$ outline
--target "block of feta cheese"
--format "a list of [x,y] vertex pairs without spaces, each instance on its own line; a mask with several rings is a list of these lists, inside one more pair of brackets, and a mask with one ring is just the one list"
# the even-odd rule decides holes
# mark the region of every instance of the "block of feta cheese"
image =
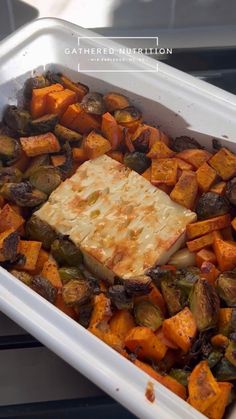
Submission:
[[166,263],[170,257],[183,243],[185,237],[186,225],[190,223],[196,219],[196,214],[172,201],[167,194],[155,187],[148,180],[108,156],[104,155],[93,160],[87,161],[80,166],[72,177],[64,181],[51,195],[48,200],[34,215],[46,222],[58,232],[67,236],[81,249],[86,264],[98,276],[112,282],[115,276],[125,279],[136,276],[145,274],[146,270],[156,265]]

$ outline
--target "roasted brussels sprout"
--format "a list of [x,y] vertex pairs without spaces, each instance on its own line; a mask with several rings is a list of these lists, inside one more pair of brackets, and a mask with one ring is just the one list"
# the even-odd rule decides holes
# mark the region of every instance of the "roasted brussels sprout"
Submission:
[[175,277],[173,270],[168,269],[164,267],[154,267],[156,268],[152,268],[147,271],[147,275],[151,277],[151,278],[154,282],[159,289],[160,289],[162,280],[173,280]]
[[48,195],[36,189],[33,189],[31,184],[28,182],[21,182],[19,183],[8,183],[4,184],[0,191],[0,194],[5,198],[13,202],[22,207],[34,207],[39,205],[46,201]]
[[125,96],[119,93],[114,92],[110,92],[105,95],[104,94],[104,99],[107,111],[111,113],[119,109],[123,109],[129,107],[130,103],[128,98]]
[[171,149],[177,152],[180,152],[187,149],[202,149],[203,147],[193,138],[191,138],[187,136],[179,136],[181,137],[177,137],[171,141]]
[[4,261],[15,262],[17,257],[17,253],[18,245],[20,241],[20,237],[18,233],[16,231],[6,235],[1,245],[0,257],[0,261]]
[[85,303],[89,300],[92,295],[92,291],[87,281],[79,279],[75,279],[71,280],[63,286],[62,290],[62,294],[64,302],[68,305],[80,305]]
[[34,89],[41,88],[45,87],[49,85],[49,81],[42,75],[41,76],[37,76],[35,77],[27,79],[24,85],[24,95],[27,100],[30,100],[32,96],[32,90]]
[[43,155],[41,155],[31,158],[29,165],[27,169],[24,173],[23,177],[25,178],[23,179],[28,179],[34,172],[34,171],[38,170],[38,168],[42,166],[46,166],[50,164],[49,154],[45,154]]
[[85,111],[86,112],[92,114],[98,115],[102,115],[106,110],[105,105],[105,101],[104,103],[103,97],[100,93],[94,92],[88,92],[83,98],[81,102],[81,105]]
[[81,272],[83,276],[89,283],[93,291],[93,294],[99,294],[101,291],[98,279],[90,272],[85,268],[83,264],[80,267]]
[[13,138],[6,135],[0,135],[0,160],[9,165],[13,163],[19,158],[21,150],[21,147],[19,142]]
[[194,266],[185,268],[176,271],[176,277],[177,281],[176,283],[178,287],[179,287],[186,297],[188,297],[191,290],[193,286],[199,278],[200,274],[200,269]]
[[215,368],[213,369],[213,373],[217,380],[220,381],[231,381],[236,380],[236,367],[230,362],[225,358],[223,357],[217,364]]
[[183,369],[172,368],[169,373],[169,375],[179,382],[181,384],[186,387],[187,387],[188,383],[188,379],[190,375],[190,371],[186,371]]
[[227,271],[221,274],[218,276],[216,284],[217,284],[217,290],[219,295],[225,302],[229,307],[236,307],[236,272],[232,271]]
[[22,135],[28,134],[29,130],[29,123],[31,119],[31,116],[29,112],[25,110],[21,110],[17,108],[17,107],[13,105],[9,105],[6,109],[3,116],[3,119],[6,124],[9,128],[17,133],[17,134]]
[[125,125],[133,122],[138,121],[142,118],[142,114],[141,113],[138,109],[133,106],[132,106],[125,107],[127,108],[117,110],[114,112],[114,116],[119,125],[120,124],[125,124]]
[[65,284],[71,280],[72,279],[76,279],[81,278],[81,272],[79,268],[78,267],[74,267],[66,266],[67,267],[63,267],[59,268],[59,272],[61,280],[62,280],[63,284]]
[[32,274],[31,276],[28,272],[15,270],[14,269],[10,271],[11,274],[20,280],[20,281],[29,286],[31,286],[32,278]]
[[38,118],[30,121],[29,123],[29,127],[30,135],[32,135],[43,134],[54,130],[55,127],[59,120],[58,115],[54,114],[48,114]]
[[230,340],[225,352],[225,358],[232,364],[236,367],[236,342],[232,340]]
[[79,133],[75,131],[69,129],[59,124],[57,124],[54,129],[54,133],[57,138],[61,141],[66,142],[76,142],[81,143],[83,136]]
[[48,195],[60,185],[61,181],[61,176],[58,169],[56,167],[52,166],[42,166],[35,170],[34,173],[30,176],[29,180],[32,186],[42,192]]
[[197,203],[195,211],[196,211],[198,218],[198,220],[202,220],[214,217],[228,213],[230,208],[229,205],[228,200],[223,196],[217,193],[212,192],[209,192],[202,194]]
[[40,295],[50,302],[54,304],[56,299],[57,293],[57,289],[53,286],[49,280],[41,276],[36,276],[32,278],[31,284],[31,288]]
[[197,326],[199,331],[203,331],[207,330],[216,326],[218,321],[220,302],[219,298],[214,286],[213,286],[206,280],[200,278],[194,285],[189,297],[190,305],[190,309],[196,321]]
[[46,73],[46,77],[47,81],[51,84],[53,84],[57,83],[62,84],[61,74],[59,73],[57,73],[49,71]]
[[172,316],[179,312],[183,307],[184,303],[183,295],[180,289],[176,285],[174,281],[170,280],[162,280],[161,283],[161,290],[168,309],[169,315]]
[[142,301],[134,305],[134,314],[136,323],[141,326],[145,326],[155,331],[160,327],[163,321],[163,316],[159,307],[155,305],[148,301]]
[[21,182],[23,176],[20,170],[14,167],[0,167],[0,187],[4,185],[6,183],[16,183]]
[[65,159],[64,163],[58,166],[57,167],[60,173],[61,179],[64,180],[69,176],[72,174],[73,168],[73,157],[71,147],[69,143],[69,142],[65,144],[63,148],[64,148],[65,152]]
[[60,265],[66,265],[76,267],[80,266],[82,262],[82,255],[80,251],[76,246],[75,244],[70,241],[66,239],[56,239],[51,245],[51,251],[53,256]]
[[112,285],[114,286],[110,286],[108,290],[108,295],[110,298],[113,304],[119,309],[130,309],[133,307],[133,303],[132,299],[127,293],[124,286],[122,285]]
[[139,275],[141,276],[132,277],[125,279],[124,282],[125,291],[130,295],[132,296],[136,296],[148,294],[151,290],[151,279],[146,275]]
[[226,189],[226,196],[230,202],[232,204],[236,206],[236,177],[233,178],[227,182]]
[[46,249],[49,250],[51,246],[51,245],[56,239],[57,235],[50,225],[40,219],[34,215],[27,221],[26,226],[26,235],[28,239],[42,242],[42,246]]
[[148,157],[143,153],[136,151],[134,152],[126,153],[124,157],[124,163],[126,166],[140,174],[141,174],[150,166],[151,162],[150,158]]
[[90,320],[93,309],[93,305],[89,303],[81,305],[78,306],[78,310],[76,306],[74,307],[76,312],[78,311],[78,316],[79,314],[78,323],[81,324],[83,327],[88,328],[89,326]]
[[212,350],[212,351],[208,357],[207,359],[209,367],[212,368],[214,368],[221,359],[222,359],[223,355],[221,351],[217,350]]

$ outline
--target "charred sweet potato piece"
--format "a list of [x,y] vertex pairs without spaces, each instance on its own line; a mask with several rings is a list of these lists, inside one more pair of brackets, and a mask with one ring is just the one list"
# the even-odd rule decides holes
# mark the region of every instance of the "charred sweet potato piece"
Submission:
[[50,281],[54,287],[58,289],[62,288],[62,283],[61,278],[59,273],[57,264],[55,260],[51,257],[44,263],[43,268],[41,274],[42,276]]
[[150,359],[157,362],[161,360],[166,354],[167,348],[156,336],[154,332],[147,327],[141,326],[137,326],[130,330],[125,339],[125,346],[132,352],[136,354],[138,358],[145,359]]
[[84,148],[82,147],[76,147],[72,149],[73,160],[76,162],[81,163],[83,163],[85,161],[89,159],[89,158]]
[[151,167],[149,167],[146,171],[142,173],[142,176],[147,180],[150,182],[151,182]]
[[190,348],[193,339],[196,335],[197,329],[196,323],[192,314],[190,310],[186,307],[174,316],[168,319],[164,320],[163,325],[163,331],[164,335],[175,343],[179,347],[184,351],[187,352]]
[[236,156],[226,148],[222,147],[209,161],[210,166],[215,169],[217,173],[223,180],[227,180],[231,178],[236,175]]
[[222,182],[224,181],[220,182],[219,182],[214,185],[210,188],[210,192],[212,192],[217,193],[221,195],[225,195],[226,187],[226,182]]
[[0,234],[0,262],[9,261],[13,263],[17,255],[20,238],[19,234],[13,229],[15,228],[9,228]]
[[49,86],[41,88],[33,89],[32,92],[32,97],[30,107],[30,111],[33,119],[34,118],[35,119],[40,117],[47,113],[46,106],[46,100],[49,93],[55,92],[59,92],[64,90],[64,88],[61,84],[57,83],[58,84],[53,84]]
[[224,349],[228,346],[229,340],[227,337],[222,334],[218,334],[213,336],[212,336],[211,340],[211,344],[215,347],[223,348]]
[[215,282],[220,273],[220,272],[213,263],[212,263],[208,261],[204,261],[201,266],[201,277],[207,280],[207,281],[213,285],[214,285]]
[[173,157],[175,153],[163,142],[161,141],[156,141],[152,146],[147,156],[152,159],[163,159]]
[[35,269],[37,261],[42,244],[41,242],[33,241],[29,241],[21,240],[18,247],[18,253],[23,255],[25,257],[25,261],[23,264],[17,265],[16,266],[17,269],[22,269],[27,271],[31,271]]
[[173,162],[171,158],[164,158],[162,159],[158,159],[152,160],[151,173],[151,183],[157,186],[160,184],[165,184],[169,186],[172,186],[176,184],[177,178],[177,171],[178,167],[176,162]]
[[28,137],[21,137],[20,140],[23,149],[27,156],[32,157],[37,156],[42,154],[55,153],[60,151],[60,145],[57,139],[54,134],[49,132],[49,133]]
[[236,243],[233,242],[233,243],[225,241],[218,237],[214,237],[214,240],[213,245],[217,260],[219,267],[219,268],[222,272],[225,271],[233,269],[236,265]]
[[14,228],[12,229],[17,230],[23,225],[25,221],[22,216],[15,211],[14,210],[9,204],[6,204],[2,209],[0,213],[0,232],[2,232],[10,228]]
[[212,154],[211,155],[208,151],[200,149],[186,149],[177,154],[176,157],[177,157],[185,161],[190,164],[196,169],[197,169],[211,158]]
[[216,400],[204,411],[204,415],[205,415],[210,419],[222,419],[224,415],[225,410],[229,402],[231,390],[232,388],[232,384],[228,382],[218,382],[218,386],[220,390],[220,393]]
[[234,310],[235,309],[231,308],[227,307],[229,308],[220,308],[219,312],[218,327],[219,332],[224,335],[229,336],[230,332],[232,331],[232,327],[231,323],[232,317]]
[[231,222],[231,219],[229,214],[225,214],[220,216],[209,219],[202,221],[198,221],[194,223],[188,225],[186,229],[187,233],[187,237],[188,239],[192,239],[196,237],[198,237],[216,230],[219,230],[229,226]]
[[96,133],[95,131],[91,131],[85,139],[83,144],[85,152],[89,159],[92,159],[100,156],[106,153],[111,150],[111,145],[109,141],[101,135]]
[[197,180],[199,188],[202,192],[208,192],[212,185],[215,181],[217,177],[217,173],[216,172],[209,164],[205,162],[204,164],[200,166],[198,170],[196,172]]
[[207,262],[216,263],[216,258],[215,254],[212,250],[208,249],[200,249],[196,255],[196,265],[200,268],[203,262]]
[[63,299],[62,294],[58,293],[57,294],[55,302],[55,306],[62,311],[67,315],[73,319],[76,319],[77,317],[77,315],[74,309],[66,304],[65,303]]
[[93,309],[89,325],[89,330],[91,331],[94,329],[98,329],[102,331],[108,331],[109,329],[108,323],[111,317],[112,317],[111,304],[111,300],[108,298],[102,293],[100,294],[95,296]]
[[155,142],[160,141],[161,141],[161,136],[160,132],[157,128],[144,124],[140,124],[137,128],[134,133],[132,133],[130,137],[134,147],[137,151],[146,152],[151,148],[152,148]]
[[76,93],[71,90],[67,89],[61,90],[63,91],[49,93],[46,98],[46,112],[54,114],[61,115],[64,113],[68,106],[76,102]]
[[39,253],[35,268],[31,271],[29,272],[33,275],[39,275],[41,273],[45,263],[48,261],[49,257],[49,253],[43,249],[41,247]]
[[108,112],[106,112],[106,113],[102,115],[102,122],[101,129],[102,133],[106,139],[110,142],[112,150],[116,150],[121,143],[123,138],[123,128],[119,125],[118,124],[114,117]]
[[171,199],[179,204],[184,206],[189,209],[193,209],[197,195],[198,189],[197,179],[195,173],[191,171],[183,171],[183,172],[175,186],[172,191],[170,195]]
[[95,129],[96,130],[100,129],[100,120],[97,116],[90,114],[86,113],[82,107],[79,103],[77,103],[69,106],[65,112],[62,116],[60,124],[67,126],[66,127],[79,132],[83,134],[86,134]]
[[52,155],[51,158],[52,165],[55,167],[57,167],[65,163],[66,159],[65,155]]
[[70,79],[63,75],[60,75],[60,80],[64,87],[67,89],[74,91],[76,94],[76,99],[79,103],[83,98],[87,93],[88,93],[89,89],[86,85],[83,84],[78,82],[76,83],[70,80]]
[[114,92],[110,92],[105,95],[104,94],[104,99],[106,107],[109,113],[110,112],[114,112],[114,111],[119,109],[123,109],[129,106],[130,104],[129,99],[125,96],[119,93]]
[[109,323],[111,332],[118,336],[123,342],[128,333],[135,325],[134,319],[132,315],[128,310],[124,309],[120,310],[118,310],[112,317]]
[[211,372],[207,361],[201,361],[193,370],[189,378],[188,388],[189,392],[189,403],[198,410],[203,413],[216,401],[220,394],[220,390],[219,386]]

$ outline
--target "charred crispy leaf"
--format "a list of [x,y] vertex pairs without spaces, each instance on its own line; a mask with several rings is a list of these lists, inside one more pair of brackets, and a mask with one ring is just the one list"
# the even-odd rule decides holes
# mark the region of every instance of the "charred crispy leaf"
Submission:
[[64,180],[69,176],[72,174],[73,166],[73,159],[72,150],[68,141],[64,146],[65,154],[65,162],[57,167],[57,168],[60,172],[60,173],[62,180]]
[[87,281],[79,279],[74,279],[72,280],[71,280],[63,286],[62,290],[62,294],[64,301],[66,304],[71,306],[77,304],[75,305],[80,305],[85,303],[91,298],[92,294],[92,290]]
[[177,278],[176,284],[182,291],[186,297],[188,297],[191,290],[192,290],[193,286],[199,278],[200,273],[200,269],[196,267],[192,266],[194,267],[189,267],[177,270],[176,273],[176,280]]
[[49,280],[41,276],[36,276],[32,278],[31,284],[31,288],[43,297],[50,302],[54,304],[56,299],[57,291],[55,287],[53,286]]
[[109,286],[108,294],[113,304],[119,309],[129,309],[133,307],[133,304],[132,299],[127,293],[124,285],[114,285],[110,287]]
[[162,280],[173,280],[175,277],[173,271],[164,267],[156,267],[148,270],[147,274],[154,282],[159,289],[160,289]]
[[232,271],[227,271],[221,274],[220,274],[218,278],[217,279],[217,290],[219,295],[225,302],[229,307],[236,307],[236,272]]
[[144,275],[139,275],[141,276],[131,277],[125,280],[124,283],[125,290],[129,295],[134,296],[143,295],[148,294],[151,290],[151,280],[148,276]]
[[69,129],[59,124],[58,123],[55,127],[54,132],[55,136],[61,141],[66,142],[76,142],[80,144],[82,140],[83,136],[75,131]]
[[217,324],[219,314],[220,302],[215,287],[210,284],[207,280],[200,278],[194,285],[189,298],[190,302],[190,308],[196,321],[197,325],[199,331],[203,331],[215,327]]
[[33,215],[27,222],[26,225],[26,235],[29,239],[37,241],[42,242],[43,247],[48,250],[50,247],[52,243],[56,239],[57,235],[55,231],[45,222],[41,220],[37,217]]
[[75,305],[75,309],[79,316],[78,321],[83,327],[88,328],[90,321],[91,316],[93,309],[93,308],[92,304],[89,303],[87,304],[80,305],[76,310],[76,306]]
[[183,369],[172,368],[169,373],[169,375],[175,379],[181,384],[186,387],[187,387],[188,383],[188,379],[190,375],[190,372]]
[[39,205],[46,201],[48,195],[38,190],[33,188],[29,182],[21,182],[17,183],[7,183],[1,188],[0,192],[3,197],[13,202],[22,207],[34,207]]

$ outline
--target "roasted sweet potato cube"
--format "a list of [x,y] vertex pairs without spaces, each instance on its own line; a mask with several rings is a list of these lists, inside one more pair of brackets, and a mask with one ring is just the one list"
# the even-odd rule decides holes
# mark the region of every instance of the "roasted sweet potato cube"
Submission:
[[208,192],[212,185],[215,181],[217,177],[217,173],[216,172],[208,163],[204,163],[204,164],[200,166],[198,170],[196,172],[197,180],[199,187],[199,189],[203,192]]
[[58,269],[58,267],[56,261],[51,257],[44,263],[43,268],[41,274],[44,278],[48,279],[54,287],[58,289],[62,288],[62,283]]
[[30,272],[31,275],[39,275],[42,271],[44,264],[48,261],[49,257],[49,253],[43,249],[41,247],[39,253],[35,268],[31,271]]
[[111,307],[111,303],[110,299],[106,297],[103,293],[99,293],[101,294],[95,296],[94,300],[94,304],[92,314],[90,320],[89,326],[89,330],[99,329],[102,331],[108,331],[109,327],[108,323],[112,315]]
[[62,115],[60,123],[65,126],[71,129],[79,132],[83,134],[86,134],[95,129],[100,129],[100,119],[93,115],[86,113],[82,107],[79,103],[76,103],[69,106],[68,107],[64,114]]
[[202,221],[200,221],[187,225],[186,232],[187,230],[187,237],[188,239],[192,239],[196,237],[198,237],[211,232],[215,230],[219,230],[229,226],[231,222],[231,218],[229,214],[225,214],[225,215],[218,216],[213,218]]
[[16,268],[28,271],[28,270],[31,271],[35,269],[37,261],[42,244],[41,242],[33,241],[29,241],[21,240],[18,247],[18,253],[22,254],[25,258],[25,262],[24,264],[16,265]]
[[199,167],[210,159],[212,155],[208,151],[201,149],[186,149],[176,154],[176,157],[181,159],[192,165],[195,169],[198,169]]
[[49,113],[60,115],[65,112],[68,106],[76,102],[76,93],[71,90],[67,89],[66,89],[62,91],[49,93],[46,98],[46,111]]
[[191,171],[183,171],[183,172],[174,188],[173,189],[170,195],[171,199],[179,204],[184,206],[189,209],[193,209],[197,195],[198,189],[197,179],[195,173]]
[[218,382],[218,386],[220,390],[220,393],[215,401],[204,411],[204,415],[210,419],[222,419],[224,415],[225,410],[229,402],[231,390],[232,388],[232,384],[228,382]]
[[173,162],[171,158],[167,158],[165,159],[158,159],[152,160],[151,173],[151,183],[158,186],[160,184],[165,184],[169,186],[174,186],[177,180],[177,163]]
[[67,89],[74,91],[76,94],[77,101],[80,102],[87,93],[88,93],[89,89],[89,88],[81,83],[78,82],[76,83],[70,80],[70,79],[63,75],[61,75],[61,79],[63,86]]
[[112,150],[116,150],[121,143],[123,138],[123,128],[119,125],[118,124],[114,117],[108,112],[106,112],[106,113],[102,115],[102,122],[101,129],[102,133],[106,139],[108,139],[111,145],[112,149]]
[[216,263],[216,258],[215,254],[212,250],[208,249],[200,249],[196,255],[196,265],[200,268],[203,262],[207,262]]
[[177,162],[178,168],[179,170],[184,171],[189,171],[193,170],[193,166],[189,163],[188,163],[185,161],[179,158],[175,157],[173,159]]
[[236,267],[236,243],[232,242],[229,242],[225,241],[218,237],[214,237],[214,240],[213,245],[217,260],[219,267],[219,268],[222,272],[228,270],[230,270]]
[[60,145],[57,139],[53,133],[49,132],[49,133],[34,136],[26,137],[21,137],[20,140],[23,149],[27,156],[32,157],[37,156],[42,154],[55,153],[60,151]]
[[214,377],[208,365],[208,361],[201,361],[193,370],[190,375],[188,384],[189,396],[189,403],[198,410],[203,413],[216,401],[220,394],[220,390],[219,386]]
[[189,350],[192,343],[192,339],[196,336],[197,328],[195,320],[190,310],[186,306],[185,308],[174,316],[173,316],[168,319],[164,320],[162,328],[164,335],[172,341],[180,348],[185,352]]
[[208,261],[204,261],[201,266],[201,277],[205,279],[210,283],[211,283],[213,286],[215,282],[217,277],[219,276],[220,272],[213,263],[212,263]]
[[214,238],[213,234],[211,233],[209,233],[193,240],[187,242],[186,244],[190,252],[197,252],[204,248],[209,246],[213,244]]
[[111,146],[110,142],[101,135],[95,132],[95,131],[91,131],[85,139],[84,144],[83,144],[85,152],[89,159],[92,159],[100,156],[106,153],[111,150]]
[[125,346],[132,352],[136,354],[138,358],[143,359],[149,359],[157,362],[164,358],[164,357],[168,348],[158,339],[153,331],[147,327],[142,326],[138,326],[131,329],[127,335],[125,339]]
[[118,310],[112,317],[109,323],[111,331],[111,332],[115,334],[123,341],[129,332],[135,325],[134,319],[132,315],[129,311],[129,310],[124,309],[122,310]]
[[236,231],[236,218],[235,216],[231,223],[232,226],[235,231]]
[[161,159],[173,157],[175,153],[175,152],[168,147],[164,142],[160,141],[156,141],[152,146],[147,156],[152,159],[157,159],[161,158]]
[[34,119],[38,118],[42,116],[47,113],[46,106],[46,101],[48,94],[52,93],[53,92],[58,92],[64,90],[64,87],[60,84],[54,84],[43,88],[33,89],[32,94],[32,98],[30,108],[31,114]]
[[64,164],[66,159],[65,155],[52,155],[51,157],[51,161],[54,167],[60,166],[60,165]]
[[236,175],[236,155],[232,153],[232,152],[225,148],[221,148],[209,161],[210,166],[214,168],[219,176],[224,180],[227,180],[231,178]]
[[76,162],[82,163],[87,160],[89,159],[85,150],[83,147],[76,147],[72,149],[73,160]]
[[226,186],[226,182],[225,182],[221,181],[223,182],[219,182],[214,185],[210,188],[210,192],[219,193],[217,194],[223,195],[225,194]]
[[14,210],[9,204],[6,204],[2,209],[0,213],[0,232],[2,232],[10,228],[14,228],[12,229],[17,230],[23,225],[25,221],[22,216],[15,211]]

